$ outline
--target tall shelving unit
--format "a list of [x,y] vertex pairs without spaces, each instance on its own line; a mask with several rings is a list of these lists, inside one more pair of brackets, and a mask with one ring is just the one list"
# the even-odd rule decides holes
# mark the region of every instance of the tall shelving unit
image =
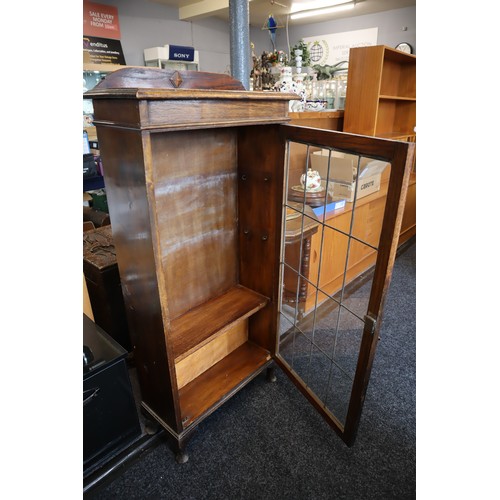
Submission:
[[[344,116],[344,132],[352,133],[408,142],[416,142],[416,56],[382,45],[366,47],[351,48],[349,58],[348,83]],[[399,243],[403,243],[416,234],[416,167],[414,162],[406,203]]]

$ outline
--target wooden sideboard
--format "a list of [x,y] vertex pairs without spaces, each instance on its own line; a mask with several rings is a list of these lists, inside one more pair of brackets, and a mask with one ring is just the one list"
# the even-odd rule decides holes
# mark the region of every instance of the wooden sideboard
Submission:
[[291,119],[291,124],[295,125],[312,127],[316,128],[341,131],[343,130],[344,112],[343,110],[326,110],[322,111],[314,111],[294,112],[290,112],[289,115]]

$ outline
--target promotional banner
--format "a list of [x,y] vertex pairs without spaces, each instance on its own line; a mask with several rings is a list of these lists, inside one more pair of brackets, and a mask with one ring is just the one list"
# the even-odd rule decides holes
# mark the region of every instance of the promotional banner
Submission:
[[83,35],[89,37],[108,38],[118,40],[120,39],[120,29],[118,15],[118,9],[113,6],[105,5],[84,1],[83,4]]
[[308,45],[309,52],[311,57],[311,65],[334,65],[339,62],[349,60],[349,49],[355,47],[372,46],[377,44],[378,28],[370,28],[366,29],[304,38],[304,42]]
[[124,65],[126,64],[120,40],[120,29],[118,15],[118,9],[112,6],[83,1],[83,45],[84,61],[88,63],[101,64],[115,64]]
[[120,40],[85,36],[83,38],[83,52],[89,57],[85,57],[85,61],[89,63],[100,64],[113,64],[124,65],[126,64]]

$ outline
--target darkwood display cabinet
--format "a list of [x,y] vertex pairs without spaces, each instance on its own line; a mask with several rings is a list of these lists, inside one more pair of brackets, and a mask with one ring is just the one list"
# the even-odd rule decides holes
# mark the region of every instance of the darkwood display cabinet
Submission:
[[[179,461],[187,459],[182,453],[188,438],[198,424],[275,360],[347,443],[353,443],[376,343],[377,320],[390,277],[397,242],[393,236],[399,229],[412,152],[411,145],[287,125],[290,94],[245,91],[241,83],[227,76],[198,72],[129,68],[112,73],[86,96],[93,98],[94,116],[105,173],[109,210],[127,316],[145,411],[172,436]],[[364,339],[357,349],[357,366],[349,398],[349,415],[341,423],[279,351],[291,328],[282,329],[282,275],[286,260],[284,237],[286,230],[286,162],[289,141],[350,150],[392,161],[391,180],[370,302],[363,324]],[[309,215],[294,204],[294,209],[302,218]]]

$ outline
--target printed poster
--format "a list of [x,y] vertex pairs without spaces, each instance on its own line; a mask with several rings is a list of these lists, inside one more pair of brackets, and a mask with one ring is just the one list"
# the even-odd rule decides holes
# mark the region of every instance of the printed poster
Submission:
[[378,28],[371,28],[366,29],[304,38],[304,41],[308,46],[311,57],[311,66],[316,65],[334,65],[342,61],[349,61],[349,48],[357,47],[372,46],[377,44]]
[[118,9],[113,6],[98,4],[93,2],[83,1],[83,45],[84,61],[89,63],[100,64],[113,64],[124,65],[126,64],[120,40],[120,29],[118,15]]

